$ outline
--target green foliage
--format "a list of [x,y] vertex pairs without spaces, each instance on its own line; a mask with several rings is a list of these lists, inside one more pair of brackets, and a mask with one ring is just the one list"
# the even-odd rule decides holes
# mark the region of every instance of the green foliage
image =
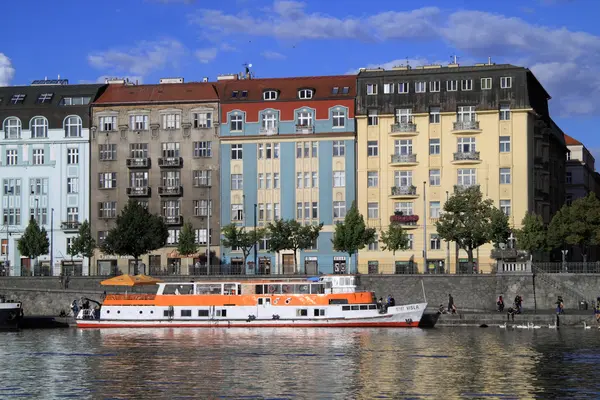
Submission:
[[180,254],[186,257],[197,252],[198,248],[195,235],[192,224],[188,220],[183,226],[181,231],[179,235],[179,239],[177,249]]
[[273,252],[278,252],[284,250],[293,250],[295,267],[297,267],[296,255],[298,250],[303,250],[311,247],[313,243],[317,240],[323,224],[315,225],[301,225],[298,221],[290,219],[291,220],[278,220],[273,223],[268,224],[267,229],[269,236],[269,250]]
[[94,251],[96,247],[96,242],[92,235],[91,231],[91,227],[88,221],[86,220],[79,226],[78,236],[74,238],[71,245],[68,250],[67,253],[73,257],[80,255],[83,257],[90,258],[94,255]]
[[395,252],[399,250],[404,250],[408,248],[409,240],[408,236],[406,232],[401,225],[402,224],[392,222],[389,226],[387,231],[382,231],[380,240],[383,244],[382,249],[385,251],[392,251],[393,255],[395,255]]
[[230,248],[239,248],[243,254],[244,265],[246,265],[246,260],[251,250],[266,233],[265,229],[261,228],[255,229],[257,230],[246,231],[244,227],[238,227],[234,224],[229,224],[222,228],[222,246]]
[[137,263],[140,256],[149,252],[165,246],[168,236],[168,229],[161,216],[151,214],[146,207],[135,201],[130,200],[125,207],[117,217],[116,222],[116,226],[110,230],[104,242],[100,247],[103,252],[107,254],[116,254],[122,256],[128,255],[133,257]]
[[490,241],[494,244],[494,247],[498,248],[500,243],[506,243],[510,235],[510,229],[508,216],[503,212],[494,206],[491,211],[489,231],[489,237]]
[[34,259],[44,254],[48,254],[49,250],[49,240],[45,228],[40,228],[37,222],[34,218],[31,218],[27,227],[22,237],[18,242],[18,249],[21,254],[31,259]]
[[522,228],[515,232],[517,240],[517,246],[519,249],[526,250],[532,253],[543,250],[547,248],[547,237],[548,231],[546,225],[545,225],[541,216],[533,213],[527,213],[522,221]]
[[355,202],[353,202],[344,219],[343,223],[336,224],[333,240],[332,239],[334,250],[347,253],[350,257],[368,244],[373,242],[375,239],[375,229],[366,227],[363,216],[358,211]]

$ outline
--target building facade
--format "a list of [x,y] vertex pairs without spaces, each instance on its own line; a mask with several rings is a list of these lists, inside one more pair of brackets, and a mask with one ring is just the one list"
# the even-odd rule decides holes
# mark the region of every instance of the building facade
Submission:
[[[92,231],[100,244],[114,225],[116,217],[128,201],[133,199],[146,205],[151,213],[161,215],[169,228],[167,246],[142,257],[140,268],[130,259],[104,254],[98,250],[93,260],[96,274],[109,274],[118,271],[125,273],[180,274],[207,272],[207,263],[218,263],[219,247],[219,218],[219,194],[218,97],[214,85],[209,83],[182,83],[183,79],[174,79],[158,85],[132,85],[127,82],[112,83],[92,106],[91,171],[91,211]],[[186,260],[177,252],[176,248],[181,227],[187,221],[192,223],[200,251]],[[193,272],[189,266],[200,269]],[[207,258],[209,248],[211,256]]]
[[276,219],[295,219],[304,224],[325,224],[313,249],[298,252],[296,261],[292,252],[269,253],[267,239],[260,241],[248,258],[244,267],[242,252],[223,248],[223,257],[234,272],[246,272],[252,274],[349,272],[351,263],[346,254],[334,252],[331,241],[336,221],[342,221],[355,198],[355,129],[354,120],[355,76],[335,76],[271,79],[239,79],[237,75],[221,76],[218,85],[223,123],[220,131],[221,147],[221,225],[233,223],[252,229],[266,225]]
[[[0,118],[1,124],[0,163],[0,178],[2,182],[2,227],[0,231],[2,267],[0,273],[8,275],[88,274],[87,258],[68,256],[68,248],[73,238],[77,236],[80,223],[89,218],[89,127],[90,103],[104,90],[104,85],[69,85],[67,80],[35,81],[29,86],[0,87]],[[20,254],[17,245],[31,218],[35,218],[48,233],[50,244],[49,254],[39,256],[37,264]]]
[[386,230],[391,220],[401,222],[409,234],[411,249],[395,253],[382,251],[378,242],[359,252],[360,273],[405,273],[416,272],[441,273],[445,272],[466,273],[489,271],[494,263],[490,256],[491,244],[478,249],[475,270],[468,270],[466,253],[441,240],[437,234],[435,224],[449,196],[465,187],[477,185],[485,197],[493,200],[495,205],[508,215],[511,227],[518,228],[527,211],[537,212],[549,223],[551,216],[563,205],[566,148],[563,134],[550,117],[548,110],[549,95],[529,70],[511,65],[495,65],[491,63],[465,67],[456,64],[406,68],[360,70],[357,86],[357,114],[358,204],[369,225],[379,231]]
[[565,134],[565,139],[568,149],[566,167],[566,204],[571,204],[572,201],[586,196],[591,192],[596,194],[600,199],[600,177],[595,168],[595,159],[584,144],[570,136]]

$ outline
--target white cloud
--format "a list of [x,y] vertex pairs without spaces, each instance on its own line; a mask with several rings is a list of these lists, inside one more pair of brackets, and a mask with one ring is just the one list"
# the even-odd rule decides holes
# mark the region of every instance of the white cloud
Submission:
[[286,58],[286,56],[280,53],[273,51],[265,51],[260,54],[266,59],[273,60],[282,60]]
[[168,66],[172,67],[176,67],[179,61],[187,52],[185,48],[179,41],[172,39],[164,39],[156,41],[143,41],[130,48],[118,48],[100,52],[96,52],[88,55],[88,61],[91,66],[98,69],[107,70],[119,74],[143,76],[153,71],[160,70]]
[[236,47],[225,42],[222,42],[220,46],[220,50],[226,52],[234,52],[239,50]]
[[207,48],[203,49],[200,49],[195,52],[196,57],[201,63],[206,64],[212,61],[216,58],[218,52],[217,48]]
[[15,74],[15,70],[10,59],[4,54],[0,52],[0,86],[5,86],[9,85]]

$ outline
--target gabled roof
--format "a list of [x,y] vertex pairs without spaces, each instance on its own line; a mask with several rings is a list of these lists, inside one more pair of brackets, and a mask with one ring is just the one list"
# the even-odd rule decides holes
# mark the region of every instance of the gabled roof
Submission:
[[[216,83],[220,99],[222,103],[237,103],[263,101],[263,92],[267,90],[274,90],[278,93],[276,101],[295,101],[300,100],[298,97],[298,91],[302,89],[310,89],[314,90],[312,100],[339,99],[353,99],[356,95],[356,75],[339,75],[337,76],[323,76],[303,77],[281,78],[258,78],[249,79],[220,81]],[[336,93],[333,88],[338,88]],[[344,88],[348,88],[345,94]],[[234,92],[238,93],[234,98]]]
[[566,134],[564,134],[566,145],[583,145],[582,143],[570,136]]
[[218,101],[219,98],[215,86],[211,83],[199,83],[195,83],[139,85],[110,84],[106,90],[93,104],[98,105],[133,104],[164,103],[184,103],[214,101]]

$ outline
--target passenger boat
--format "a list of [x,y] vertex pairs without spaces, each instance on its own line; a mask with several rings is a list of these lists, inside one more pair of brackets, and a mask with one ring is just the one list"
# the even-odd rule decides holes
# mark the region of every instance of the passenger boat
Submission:
[[22,303],[17,301],[7,300],[5,296],[0,295],[0,330],[6,330],[17,329],[19,328],[19,324],[23,318],[24,313],[23,312]]
[[357,291],[354,276],[333,275],[305,280],[261,280],[213,282],[159,282],[156,294],[108,294],[101,305],[95,309],[82,309],[76,319],[77,327],[84,328],[152,327],[418,327],[427,305],[422,303],[379,308],[373,291]]

